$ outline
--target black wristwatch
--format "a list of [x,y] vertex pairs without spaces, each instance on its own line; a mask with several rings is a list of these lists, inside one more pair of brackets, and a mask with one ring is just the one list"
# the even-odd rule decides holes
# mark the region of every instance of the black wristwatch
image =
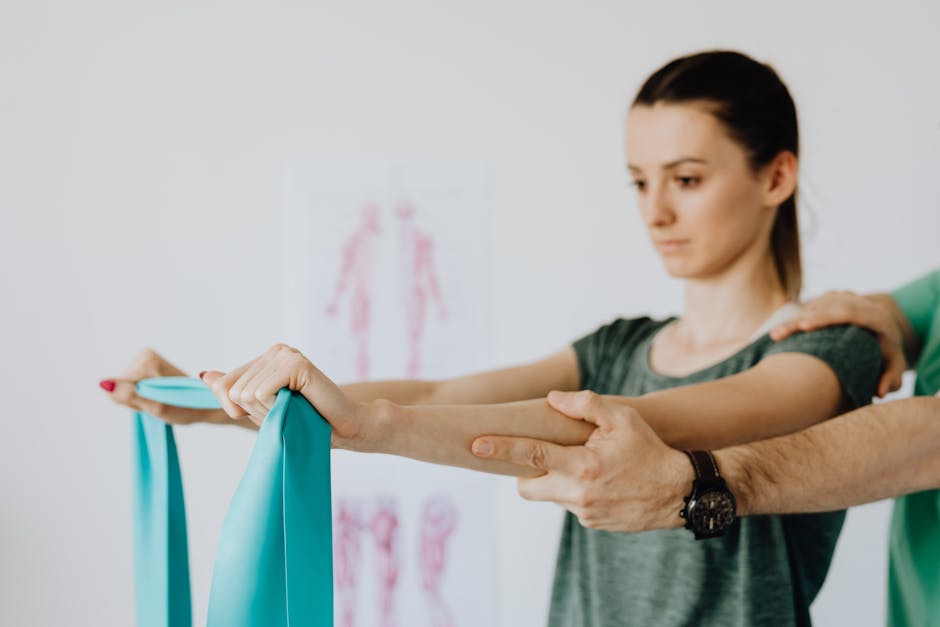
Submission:
[[693,532],[696,540],[719,537],[732,525],[736,517],[736,503],[733,495],[720,475],[713,455],[706,451],[686,451],[694,469],[696,478],[692,481],[692,493],[684,499],[685,505],[678,515],[686,520],[685,528]]

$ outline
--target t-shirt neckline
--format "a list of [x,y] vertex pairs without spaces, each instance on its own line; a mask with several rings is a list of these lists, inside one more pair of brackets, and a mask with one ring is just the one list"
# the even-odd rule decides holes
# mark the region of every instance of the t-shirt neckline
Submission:
[[772,328],[796,316],[799,311],[800,303],[793,301],[788,301],[772,313],[757,329],[746,344],[732,354],[708,366],[681,376],[674,376],[656,371],[651,364],[651,352],[654,339],[666,328],[678,320],[678,315],[667,318],[659,328],[649,335],[641,349],[643,357],[642,361],[645,373],[664,381],[677,381],[698,378],[715,369],[723,366],[747,352],[758,343],[762,342]]

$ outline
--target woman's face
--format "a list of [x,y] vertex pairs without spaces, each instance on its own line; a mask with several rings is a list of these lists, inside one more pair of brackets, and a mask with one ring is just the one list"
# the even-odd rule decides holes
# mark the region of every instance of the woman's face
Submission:
[[651,240],[671,275],[684,278],[709,278],[725,271],[746,254],[769,254],[769,235],[776,207],[767,205],[767,181],[751,168],[744,149],[729,137],[721,122],[703,106],[694,104],[657,104],[652,106],[634,106],[629,113],[627,124],[627,148],[628,168],[637,190],[639,208]]

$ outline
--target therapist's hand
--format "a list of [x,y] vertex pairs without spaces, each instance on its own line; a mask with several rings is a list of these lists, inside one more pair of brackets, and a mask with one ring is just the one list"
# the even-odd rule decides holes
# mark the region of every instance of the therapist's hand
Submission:
[[682,498],[690,492],[693,478],[692,466],[686,455],[665,445],[639,414],[621,399],[583,392],[551,392],[548,397],[549,404],[562,414],[597,425],[584,446],[563,446],[543,441],[516,437],[484,436],[475,440],[471,448],[478,457],[502,460],[546,471],[541,477],[518,479],[518,489],[521,496],[530,500],[555,502],[573,513],[586,528],[630,532],[681,526],[682,520],[678,514],[683,505]]
[[273,406],[279,391],[286,387],[303,395],[332,426],[334,444],[338,444],[337,440],[354,440],[363,437],[373,411],[373,404],[356,402],[349,398],[307,358],[300,351],[285,344],[277,344],[255,359],[228,373],[209,371],[202,373],[202,378],[210,387],[219,400],[226,414],[233,420],[247,419],[260,426]]
[[[221,410],[206,410],[175,407],[141,397],[136,392],[136,383],[141,379],[170,376],[187,376],[185,372],[168,361],[152,349],[145,349],[136,355],[129,367],[118,377],[113,377],[100,381],[99,385],[114,402],[138,411],[145,412],[170,424],[181,425],[200,423],[231,424],[232,420]],[[241,421],[240,426],[254,426],[248,421]]]
[[882,350],[884,361],[884,368],[877,392],[880,398],[900,388],[903,374],[907,368],[903,342],[903,333],[897,316],[902,314],[887,295],[861,295],[848,291],[831,291],[803,305],[797,317],[774,328],[769,334],[774,341],[780,341],[794,333],[811,331],[833,325],[850,324],[869,329],[876,334]]

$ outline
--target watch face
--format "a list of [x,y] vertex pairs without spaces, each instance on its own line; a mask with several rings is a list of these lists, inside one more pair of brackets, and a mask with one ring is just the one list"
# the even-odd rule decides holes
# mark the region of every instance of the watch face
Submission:
[[735,514],[735,505],[730,493],[715,491],[709,491],[697,498],[690,506],[689,511],[690,521],[693,528],[704,534],[714,534],[721,533],[732,524]]

